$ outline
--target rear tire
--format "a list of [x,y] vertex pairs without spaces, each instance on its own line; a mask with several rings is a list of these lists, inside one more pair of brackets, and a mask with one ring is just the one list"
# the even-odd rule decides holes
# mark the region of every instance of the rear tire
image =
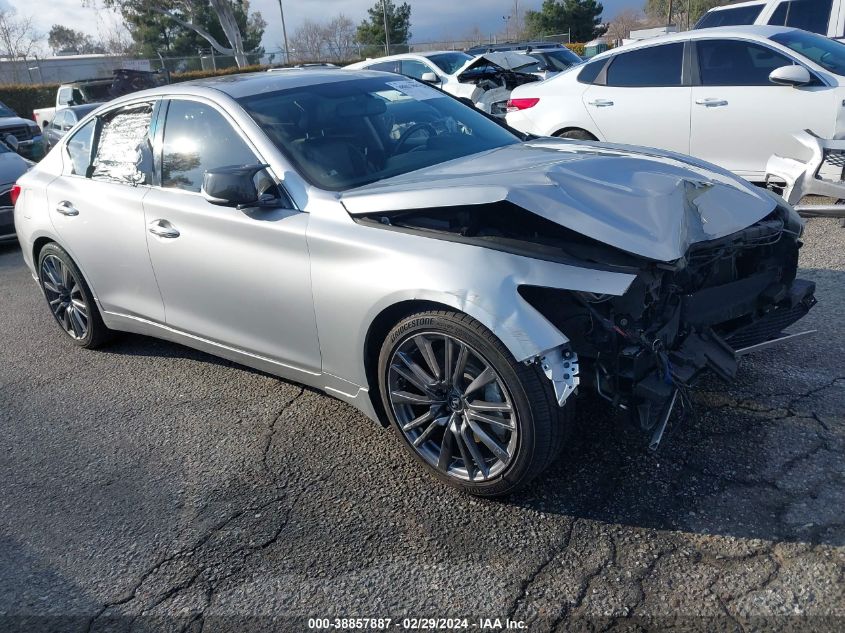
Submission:
[[51,313],[60,327],[72,342],[79,346],[92,349],[102,346],[112,338],[113,332],[105,326],[93,296],[81,272],[67,252],[55,243],[49,243],[41,249],[38,260],[39,282]]
[[597,141],[598,139],[593,135],[585,130],[576,128],[559,132],[554,135],[559,138],[578,140]]
[[469,494],[490,497],[506,495],[522,487],[546,469],[558,455],[569,428],[569,403],[562,409],[557,405],[551,384],[536,365],[517,362],[500,340],[482,325],[467,315],[450,311],[424,311],[406,317],[392,328],[382,345],[378,367],[379,385],[384,408],[394,429],[414,458],[441,481]]

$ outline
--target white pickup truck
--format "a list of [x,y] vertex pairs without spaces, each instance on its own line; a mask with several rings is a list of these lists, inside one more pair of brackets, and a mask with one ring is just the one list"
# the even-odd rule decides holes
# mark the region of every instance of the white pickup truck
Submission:
[[161,85],[168,80],[167,74],[155,71],[121,68],[113,71],[113,77],[107,78],[80,80],[60,85],[57,91],[55,107],[41,108],[33,111],[33,118],[41,130],[45,130],[52,120],[56,110],[69,106],[106,102],[114,98],[140,90]]
[[55,107],[41,108],[33,111],[33,118],[41,130],[45,130],[51,121],[57,109],[73,105],[80,105],[111,100],[111,89],[113,82],[113,78],[72,82],[60,85],[57,91]]

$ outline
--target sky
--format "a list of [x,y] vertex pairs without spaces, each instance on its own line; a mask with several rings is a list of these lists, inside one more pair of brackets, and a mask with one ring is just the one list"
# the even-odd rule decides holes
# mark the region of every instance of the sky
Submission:
[[[510,14],[514,0],[406,0],[411,4],[412,42],[435,41],[448,38],[459,39],[477,26],[485,33],[494,33],[503,30],[502,16]],[[108,12],[83,7],[83,0],[0,0],[0,8],[14,8],[20,16],[32,16],[37,29],[46,35],[52,25],[57,23],[97,36],[99,31],[111,29],[119,20]],[[377,0],[283,0],[287,30],[289,38],[303,20],[308,18],[319,21],[344,13],[357,24],[366,16],[366,11]],[[278,0],[251,0],[251,8],[260,11],[267,23],[263,44],[268,51],[280,48],[282,35]],[[621,10],[628,8],[641,8],[645,0],[605,0],[603,18],[608,20]],[[538,9],[543,0],[522,0],[519,8]]]

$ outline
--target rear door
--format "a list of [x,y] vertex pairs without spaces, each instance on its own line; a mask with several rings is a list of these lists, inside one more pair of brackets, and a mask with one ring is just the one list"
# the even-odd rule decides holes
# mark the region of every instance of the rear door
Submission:
[[47,189],[50,217],[62,244],[79,266],[104,310],[164,322],[164,309],[148,256],[142,201],[149,191],[152,177],[152,154],[150,142],[150,126],[155,106],[154,102],[142,102],[112,110],[91,121],[75,132],[65,148],[63,174],[52,182]]
[[684,72],[684,41],[650,46],[615,55],[596,80],[582,95],[584,106],[606,141],[641,145],[685,153],[689,153],[689,101],[691,88]]
[[835,130],[837,106],[835,89],[824,85],[819,79],[816,85],[797,87],[777,85],[770,82],[768,77],[772,70],[796,62],[779,51],[757,42],[728,39],[695,40],[698,84],[692,88],[692,104],[690,153],[752,180],[759,181],[765,176],[766,163],[773,153],[792,156],[801,148],[791,134],[806,129],[826,138],[832,138]]

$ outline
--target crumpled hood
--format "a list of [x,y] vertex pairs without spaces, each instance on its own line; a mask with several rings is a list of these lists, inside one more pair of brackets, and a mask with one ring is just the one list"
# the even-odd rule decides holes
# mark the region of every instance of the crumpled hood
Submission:
[[682,257],[693,243],[720,238],[747,227],[768,215],[777,206],[774,196],[717,167],[680,154],[630,146],[551,139],[538,139],[469,156],[390,178],[342,193],[341,201],[351,215],[489,203],[506,200],[579,233],[622,250],[659,261],[672,261]]
[[511,51],[502,51],[500,52],[490,52],[479,55],[473,59],[466,62],[455,74],[457,76],[470,69],[484,65],[492,64],[504,70],[512,70],[530,64],[539,62],[538,59],[527,54]]

